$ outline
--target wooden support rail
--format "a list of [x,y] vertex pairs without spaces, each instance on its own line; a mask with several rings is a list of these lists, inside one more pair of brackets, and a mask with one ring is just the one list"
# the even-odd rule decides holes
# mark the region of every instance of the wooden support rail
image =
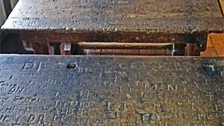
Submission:
[[166,48],[171,49],[173,48],[174,43],[123,43],[113,42],[109,43],[101,42],[81,42],[77,44],[80,48],[91,49],[162,49]]

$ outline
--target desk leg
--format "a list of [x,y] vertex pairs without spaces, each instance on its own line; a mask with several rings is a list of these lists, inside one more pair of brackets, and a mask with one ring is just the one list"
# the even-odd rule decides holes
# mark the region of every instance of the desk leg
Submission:
[[50,55],[72,55],[73,54],[72,49],[72,44],[70,42],[66,43],[67,42],[64,42],[60,43],[49,43],[48,46],[48,51]]
[[171,51],[171,55],[174,56],[184,56],[185,52],[186,44],[173,44],[173,49]]
[[48,45],[48,49],[49,55],[60,55],[60,43],[49,43]]
[[49,44],[48,49],[49,55],[55,55],[55,50],[54,46],[50,46]]
[[185,55],[188,56],[200,56],[201,51],[205,51],[207,47],[207,37],[208,37],[207,33],[194,33],[193,35],[192,33],[191,40],[194,42],[192,43],[188,43],[186,48],[185,51]]
[[23,33],[22,31],[20,34],[22,41],[24,49],[30,51],[28,52],[33,51],[34,54],[49,54],[49,50],[48,47],[49,45],[47,41],[43,39],[44,38],[40,35],[36,35],[36,33],[29,34],[25,32]]
[[72,44],[69,42],[64,42],[62,43],[61,43],[60,47],[60,51],[61,55],[71,55],[72,53],[71,54],[72,48]]
[[24,40],[23,41],[23,45],[25,50],[31,52],[33,52],[35,54],[49,54],[48,48],[48,44],[47,43],[43,43],[31,42]]
[[200,51],[201,51],[200,47],[196,44],[194,44],[188,43],[185,50],[185,56],[200,56]]

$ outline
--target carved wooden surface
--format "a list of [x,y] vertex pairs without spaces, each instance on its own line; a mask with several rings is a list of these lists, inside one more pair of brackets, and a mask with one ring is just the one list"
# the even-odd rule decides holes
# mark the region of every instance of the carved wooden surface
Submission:
[[173,1],[167,0],[86,0],[82,1],[78,0],[57,0],[20,0],[14,11],[10,16],[3,28],[9,30],[38,30],[70,32],[87,32],[91,31],[100,32],[136,32],[159,33],[181,33],[204,32],[209,32],[211,31],[224,32],[224,23],[223,16],[220,4],[218,0],[171,0]]
[[[191,43],[198,49],[185,55],[199,55],[199,51],[205,50],[207,32],[224,32],[224,22],[223,13],[221,9],[221,2],[218,0],[199,0],[195,1],[191,0],[129,0],[86,0],[82,1],[78,0],[20,0],[16,7],[6,22],[2,27],[3,30],[7,30],[13,32],[19,32],[22,36],[24,48],[31,48],[38,54],[49,54],[47,45],[54,43],[60,43],[69,42],[73,43],[82,42],[135,42],[142,43],[140,42],[155,43],[176,43],[187,44]],[[37,47],[40,42],[43,49]],[[190,51],[195,49],[186,49]]]
[[207,58],[159,57],[87,57],[69,56],[65,57],[59,56],[3,56],[0,56],[0,125],[42,125],[46,126],[77,125],[107,125],[116,126],[120,125],[139,126],[145,125],[160,126],[196,126],[219,126],[224,124],[224,64],[224,58]]

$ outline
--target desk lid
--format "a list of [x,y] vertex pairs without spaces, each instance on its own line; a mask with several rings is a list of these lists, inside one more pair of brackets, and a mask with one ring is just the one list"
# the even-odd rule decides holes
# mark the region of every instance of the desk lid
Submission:
[[98,57],[56,56],[0,56],[0,125],[27,125],[31,124],[36,125],[54,126],[59,125],[109,125],[113,126],[122,125],[167,125],[174,126],[205,125],[212,125],[217,126],[223,124],[224,104],[224,58],[198,58],[176,57]]
[[224,20],[219,0],[147,0],[73,0],[20,0],[19,2],[8,19],[1,29],[8,30],[42,30],[46,31],[69,32],[135,32],[158,33],[181,33],[204,32],[224,32]]

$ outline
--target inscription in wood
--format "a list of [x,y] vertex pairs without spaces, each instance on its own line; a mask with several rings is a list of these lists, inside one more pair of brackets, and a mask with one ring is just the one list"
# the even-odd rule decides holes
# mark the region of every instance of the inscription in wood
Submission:
[[119,126],[123,125],[136,126],[150,125],[161,126],[192,126],[196,125],[207,126],[211,125],[218,126],[224,124],[224,73],[224,58],[187,58],[143,57],[88,57],[70,56],[66,57],[58,56],[0,56],[0,125],[19,125],[42,125],[46,126],[75,125],[104,125]]

